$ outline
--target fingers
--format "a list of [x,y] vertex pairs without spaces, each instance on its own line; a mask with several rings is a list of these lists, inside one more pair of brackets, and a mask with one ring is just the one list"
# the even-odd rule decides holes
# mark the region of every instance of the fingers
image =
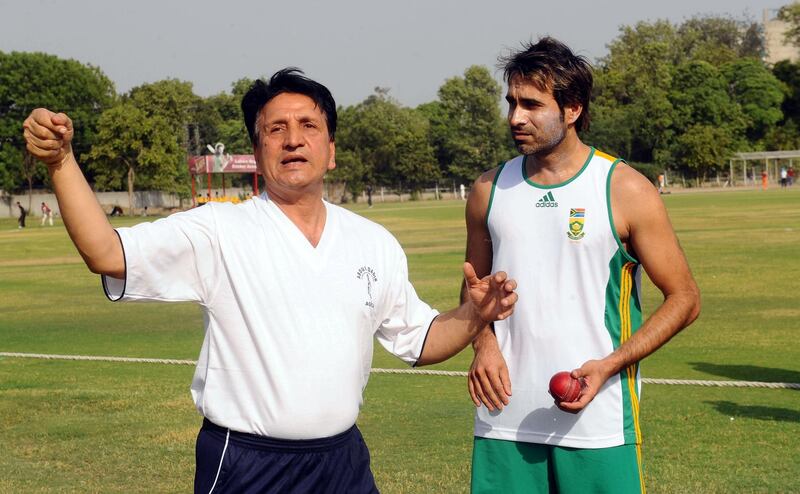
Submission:
[[471,376],[468,376],[467,380],[469,393],[471,398],[473,402],[476,407],[480,407],[481,401],[477,395],[474,384]]
[[52,125],[56,126],[56,130],[61,134],[64,135],[72,131],[72,121],[66,114],[62,113],[52,115],[51,119]]
[[505,319],[509,317],[513,314],[515,305],[518,299],[518,295],[514,292],[511,292],[509,295],[503,298],[499,302],[501,307],[506,308],[497,314],[497,320],[501,320]]
[[509,403],[510,387],[510,381],[508,374],[507,367],[503,365],[500,369],[492,369],[487,367],[475,366],[470,370],[468,381],[471,398],[478,408],[482,402],[489,411],[501,410]]
[[31,155],[49,165],[60,162],[69,150],[69,144],[74,133],[71,121],[68,116],[62,113],[56,114],[44,108],[38,108],[33,111],[23,123],[23,135],[26,141],[26,148]]

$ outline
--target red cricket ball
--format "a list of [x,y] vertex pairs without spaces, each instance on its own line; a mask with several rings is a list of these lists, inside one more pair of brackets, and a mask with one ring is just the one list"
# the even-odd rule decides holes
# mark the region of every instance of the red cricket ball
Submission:
[[572,377],[568,371],[562,371],[553,375],[549,383],[549,392],[558,402],[572,402],[577,401],[580,395],[582,387],[581,381]]

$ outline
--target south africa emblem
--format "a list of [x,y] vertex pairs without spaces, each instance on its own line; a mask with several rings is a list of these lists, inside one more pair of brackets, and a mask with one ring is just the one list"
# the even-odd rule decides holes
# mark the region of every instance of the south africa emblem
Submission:
[[585,208],[571,208],[570,212],[567,235],[570,240],[581,240],[585,235],[584,230],[583,232],[585,216]]

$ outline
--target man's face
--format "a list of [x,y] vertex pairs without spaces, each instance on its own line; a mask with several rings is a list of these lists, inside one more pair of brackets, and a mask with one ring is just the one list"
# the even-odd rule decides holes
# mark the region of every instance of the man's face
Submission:
[[270,100],[260,111],[256,121],[257,131],[259,135],[254,151],[257,163],[264,177],[269,191],[274,193],[284,191],[299,191],[314,186],[321,186],[325,173],[335,167],[335,144],[330,139],[325,116],[310,97],[295,93],[282,93]]
[[511,132],[517,148],[522,154],[529,155],[550,151],[563,141],[566,135],[569,124],[574,122],[579,114],[575,112],[575,108],[565,108],[563,112],[559,108],[551,90],[541,90],[533,82],[519,76],[515,76],[510,79],[506,99],[509,105],[508,118]]

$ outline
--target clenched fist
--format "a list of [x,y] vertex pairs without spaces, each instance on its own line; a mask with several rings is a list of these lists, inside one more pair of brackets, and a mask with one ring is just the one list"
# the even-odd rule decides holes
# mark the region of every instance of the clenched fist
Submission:
[[24,134],[27,149],[30,154],[43,162],[49,167],[58,167],[63,163],[65,158],[72,153],[71,143],[74,133],[72,121],[65,113],[55,113],[43,108],[38,108],[33,111],[23,124]]

